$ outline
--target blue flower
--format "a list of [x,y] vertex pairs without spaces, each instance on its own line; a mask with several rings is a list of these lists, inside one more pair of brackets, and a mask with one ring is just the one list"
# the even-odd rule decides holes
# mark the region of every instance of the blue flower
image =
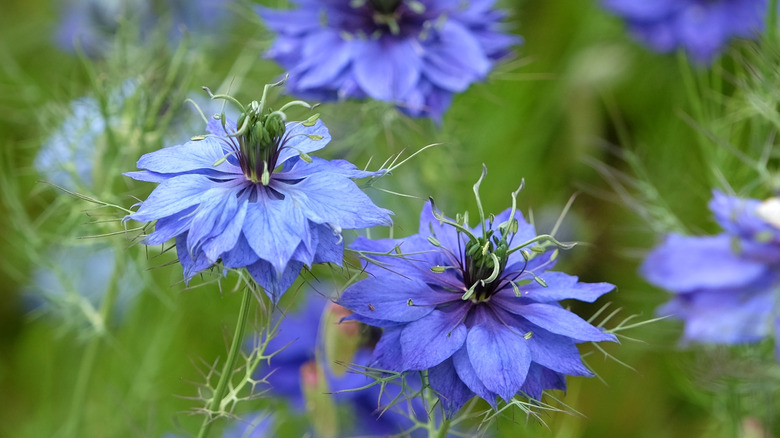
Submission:
[[230,426],[225,429],[222,436],[224,438],[270,438],[274,436],[273,429],[273,417],[267,413],[263,412],[242,415],[242,416],[234,420]]
[[93,186],[93,171],[96,163],[100,162],[101,154],[105,153],[105,133],[107,128],[116,128],[120,123],[125,101],[135,93],[137,87],[134,81],[128,80],[117,90],[110,94],[105,114],[101,109],[100,104],[96,98],[91,96],[78,99],[70,103],[70,113],[56,130],[45,140],[34,161],[34,167],[46,180],[69,190],[91,190]]
[[[209,33],[211,37],[217,35],[216,29],[226,21],[228,0],[167,0],[156,6],[152,0],[70,0],[63,3],[62,7],[63,17],[56,34],[56,42],[63,50],[72,51],[78,46],[87,54],[91,56],[104,55],[110,48],[113,40],[123,25],[130,24],[134,25],[140,38],[144,39],[160,25],[168,25],[170,41],[179,42],[182,28],[189,29],[195,36]],[[166,23],[160,20],[161,15],[170,20]],[[160,14],[161,9],[168,14]]]
[[606,8],[627,21],[630,30],[635,37],[653,50],[664,53],[682,48],[696,61],[704,63],[710,62],[722,50],[729,40],[735,37],[756,38],[762,29],[767,4],[766,0],[603,0]]
[[[326,312],[334,314],[335,318],[325,319],[336,322],[345,309],[323,300],[317,300],[315,294],[306,294],[311,296],[300,310],[294,313],[288,313],[280,323],[278,333],[270,342],[268,352],[281,351],[272,358],[272,372],[267,378],[271,393],[287,400],[299,411],[304,411],[305,404],[303,379],[319,373],[325,377],[327,389],[337,403],[349,406],[349,410],[353,415],[351,427],[343,433],[376,436],[398,434],[412,426],[412,421],[402,414],[391,409],[380,415],[379,399],[386,403],[399,394],[399,387],[387,386],[382,394],[379,384],[360,391],[350,391],[364,386],[374,381],[361,374],[344,370],[344,364],[326,363],[323,342],[324,338],[322,317]],[[341,336],[361,336],[365,337],[351,361],[361,367],[369,364],[372,350],[370,346],[375,340],[356,329],[354,322],[352,326],[344,324],[334,328],[352,332]],[[417,406],[419,414],[423,412],[422,406]]]
[[371,240],[360,237],[351,248],[370,253],[376,264],[365,264],[368,277],[349,287],[338,302],[355,313],[355,319],[385,329],[374,353],[375,367],[393,371],[427,370],[431,387],[438,392],[446,415],[451,416],[476,394],[496,408],[496,396],[508,401],[520,392],[539,400],[544,389],[565,389],[565,375],[591,376],[591,372],[582,364],[576,344],[589,341],[616,341],[615,337],[590,324],[561,306],[558,301],[569,298],[591,302],[615,287],[607,283],[582,283],[574,276],[548,270],[555,265],[555,257],[545,251],[547,245],[554,242],[550,236],[537,236],[533,226],[512,208],[482,222],[477,228],[470,229],[462,217],[456,222],[435,212],[431,204],[422,210],[418,234],[404,239]]
[[88,244],[69,246],[57,246],[50,248],[45,258],[39,261],[38,266],[33,272],[29,298],[32,309],[51,313],[63,319],[66,323],[79,327],[89,325],[102,330],[104,322],[100,318],[98,310],[109,288],[118,287],[118,293],[114,311],[120,317],[125,313],[130,303],[144,286],[138,280],[140,276],[138,268],[131,260],[125,258],[119,261],[114,248],[105,244]]
[[225,268],[245,267],[275,303],[294,281],[303,265],[328,262],[340,265],[343,255],[342,230],[391,224],[389,211],[376,207],[352,180],[378,174],[359,170],[344,160],[330,161],[307,155],[324,147],[331,140],[327,128],[320,120],[286,123],[284,111],[264,111],[264,105],[253,102],[239,117],[239,127],[225,118],[209,121],[207,128],[209,135],[201,140],[169,147],[142,156],[137,164],[140,171],[125,174],[137,180],[160,183],[136,212],[125,218],[141,222],[157,221],[155,231],[146,237],[145,244],[157,246],[175,237],[177,253],[187,279],[220,261]]
[[641,268],[641,273],[650,283],[674,293],[672,300],[657,311],[662,315],[670,315],[684,321],[684,341],[724,344],[734,344],[756,342],[770,336],[778,322],[776,311],[776,291],[780,283],[780,228],[771,224],[761,215],[762,203],[754,199],[741,199],[715,191],[709,206],[717,221],[725,231],[715,236],[685,236],[672,234],[648,255]]
[[266,54],[287,69],[290,76],[287,86],[292,94],[319,100],[331,100],[349,98],[370,98],[393,103],[406,113],[416,117],[430,117],[439,120],[450,104],[454,93],[463,92],[474,82],[483,80],[497,60],[507,55],[511,45],[520,43],[520,38],[503,33],[499,25],[505,14],[492,8],[494,0],[475,0],[468,2],[445,0],[295,0],[298,9],[281,11],[259,7],[258,11],[270,29],[278,34],[278,38]]

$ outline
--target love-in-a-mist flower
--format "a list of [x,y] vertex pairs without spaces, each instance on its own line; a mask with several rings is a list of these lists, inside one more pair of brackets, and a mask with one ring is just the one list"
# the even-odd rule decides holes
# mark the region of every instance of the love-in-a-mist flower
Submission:
[[175,237],[177,253],[187,279],[219,262],[226,268],[245,268],[275,303],[294,281],[303,266],[328,262],[340,265],[343,255],[342,230],[391,224],[389,211],[375,206],[352,180],[382,173],[361,171],[347,161],[323,159],[307,155],[322,148],[331,140],[327,128],[316,116],[302,122],[286,122],[285,110],[294,105],[307,105],[299,101],[292,102],[275,111],[270,110],[265,102],[270,85],[265,87],[261,101],[254,101],[245,107],[229,96],[214,96],[228,99],[239,105],[242,112],[236,124],[222,116],[207,123],[208,135],[196,140],[143,155],[136,165],[144,170],[125,174],[135,179],[160,183],[135,212],[125,218],[141,222],[157,221],[154,232],[145,238],[145,244],[158,245]]
[[131,34],[143,40],[160,26],[165,25],[169,31],[167,36],[170,42],[179,42],[184,29],[196,38],[207,35],[212,39],[219,36],[218,29],[226,22],[229,0],[66,0],[59,4],[62,17],[56,35],[56,42],[63,50],[74,51],[77,46],[89,56],[104,55],[111,47],[112,42],[123,26],[133,26]]
[[224,431],[222,437],[225,438],[270,438],[276,435],[273,433],[274,427],[274,417],[266,412],[254,412],[249,414],[245,414],[232,420],[230,425]]
[[675,234],[668,235],[663,243],[649,253],[641,268],[642,275],[651,283],[675,294],[671,301],[659,309],[657,313],[681,319],[684,323],[684,341],[724,344],[732,344],[757,342],[771,335],[778,321],[778,294],[780,290],[780,200],[773,198],[766,202],[729,196],[715,190],[709,207],[724,232],[713,236],[686,236]]
[[592,302],[615,287],[607,283],[582,283],[574,276],[547,270],[554,266],[557,253],[551,248],[563,245],[547,235],[539,235],[515,208],[515,191],[512,207],[496,216],[485,217],[480,203],[480,222],[476,228],[469,228],[467,215],[453,220],[438,213],[432,203],[422,210],[418,234],[402,239],[371,240],[360,237],[351,247],[374,260],[364,265],[369,277],[347,288],[338,302],[355,313],[355,319],[385,329],[374,353],[375,367],[393,371],[427,370],[430,386],[438,392],[446,414],[450,417],[475,394],[496,407],[497,395],[507,402],[520,393],[539,399],[545,389],[565,389],[565,375],[590,376],[591,372],[582,364],[576,344],[589,341],[615,341],[616,337],[595,327],[560,305],[557,301],[570,299]]
[[137,84],[134,80],[127,80],[120,87],[109,94],[106,107],[102,109],[97,97],[89,96],[80,98],[70,103],[70,112],[59,127],[51,133],[42,145],[34,161],[34,166],[44,179],[69,190],[90,191],[93,187],[95,165],[101,161],[101,156],[107,152],[108,144],[106,133],[108,129],[116,129],[120,124],[127,99],[136,92]]
[[[413,425],[407,414],[398,413],[395,408],[382,412],[384,408],[380,403],[387,404],[399,394],[400,387],[389,385],[383,389],[379,384],[359,391],[353,391],[372,383],[373,379],[347,369],[345,364],[335,363],[339,360],[363,366],[370,364],[372,348],[377,339],[361,330],[361,324],[355,322],[336,325],[341,318],[351,313],[342,307],[320,298],[315,294],[307,294],[308,298],[303,308],[296,312],[287,313],[279,324],[278,332],[268,345],[268,351],[279,351],[271,361],[272,372],[265,378],[270,386],[269,393],[290,402],[297,411],[305,411],[306,406],[313,403],[306,397],[318,399],[313,402],[320,402],[322,397],[331,397],[331,401],[341,406],[347,406],[352,414],[350,421],[340,423],[342,436],[387,436],[399,434]],[[326,341],[333,342],[332,349],[349,349],[349,358],[332,357],[327,354]],[[396,408],[405,408],[406,404],[402,403]],[[419,414],[423,412],[422,406],[418,406]]]
[[80,328],[87,326],[102,330],[104,322],[99,315],[99,310],[110,288],[117,288],[113,311],[119,318],[126,313],[131,302],[143,287],[137,265],[129,258],[120,258],[113,247],[101,243],[66,246],[54,246],[47,251],[46,257],[36,263],[38,267],[32,272],[28,298],[33,311],[46,312],[62,319],[65,324]]
[[521,38],[503,33],[500,22],[506,14],[493,8],[494,0],[474,0],[467,2],[447,0],[294,0],[297,9],[282,11],[259,7],[258,11],[268,27],[278,35],[267,55],[286,68],[290,77],[287,87],[292,94],[320,100],[332,100],[348,98],[370,98],[393,103],[408,115],[440,119],[450,104],[454,93],[463,92],[473,83],[485,79],[497,60],[509,54],[509,47],[520,42]]
[[745,37],[750,38],[758,36],[763,28],[765,13],[768,7],[766,0],[603,0],[604,8],[625,19],[632,34],[640,41],[655,51],[666,53],[680,48],[685,50],[692,58],[699,62],[709,62],[724,49],[729,40],[736,37]]

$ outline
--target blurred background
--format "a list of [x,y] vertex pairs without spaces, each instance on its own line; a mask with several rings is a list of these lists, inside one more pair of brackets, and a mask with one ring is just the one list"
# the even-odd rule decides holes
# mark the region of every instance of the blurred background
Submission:
[[[201,116],[184,100],[190,98],[215,112],[200,87],[231,93],[244,102],[258,98],[263,86],[284,72],[262,56],[273,38],[248,3],[211,2],[212,11],[198,17],[193,3],[127,1],[105,2],[126,14],[125,22],[96,17],[96,37],[76,47],[68,44],[68,26],[89,26],[70,16],[83,2],[7,1],[0,16],[0,189],[0,250],[2,255],[0,321],[0,437],[65,436],[75,426],[83,437],[150,437],[193,434],[200,423],[198,389],[209,364],[226,353],[240,300],[228,278],[220,289],[209,277],[184,285],[174,252],[141,246],[121,230],[122,211],[96,205],[41,181],[49,181],[77,193],[128,209],[154,187],[122,176],[142,154],[202,133]],[[489,171],[481,192],[486,211],[500,212],[511,204],[510,194],[525,180],[517,208],[533,218],[539,232],[550,232],[571,196],[577,196],[557,236],[583,243],[561,255],[558,269],[590,282],[611,282],[618,288],[593,304],[571,303],[572,309],[586,319],[608,305],[601,317],[619,309],[607,327],[636,314],[636,322],[653,319],[655,308],[669,299],[669,294],[646,283],[636,271],[646,253],[669,231],[703,234],[719,231],[706,205],[714,187],[762,199],[777,191],[776,168],[748,166],[739,154],[756,157],[774,145],[777,123],[780,55],[775,45],[736,40],[713,66],[692,65],[683,54],[655,54],[633,41],[621,20],[602,9],[597,1],[565,0],[550,2],[507,0],[498,5],[510,12],[506,27],[525,42],[483,82],[456,96],[441,124],[405,116],[381,101],[327,103],[318,108],[334,139],[318,156],[376,166],[394,154],[408,155],[430,143],[443,143],[418,155],[378,184],[379,188],[412,196],[403,198],[370,188],[375,203],[394,211],[394,237],[416,233],[419,212],[430,195],[448,216],[468,210],[476,218],[476,205],[471,189],[485,163]],[[518,411],[506,410],[486,432],[487,436],[600,437],[759,437],[780,435],[776,403],[780,374],[770,342],[736,347],[680,346],[681,323],[663,319],[623,333],[635,339],[604,347],[611,358],[587,344],[580,348],[598,378],[568,377],[569,390],[546,401],[571,413],[540,412],[543,423]],[[240,411],[273,410],[278,436],[303,436],[316,418],[295,411],[270,395],[240,405]],[[328,295],[342,289],[348,275],[319,266],[303,279],[317,278]],[[309,287],[301,279],[281,303],[286,310],[302,307]],[[115,302],[100,301],[108,288],[119,289]],[[264,1],[265,6],[286,7],[284,2]],[[389,230],[372,230],[372,236],[386,236]],[[776,151],[766,165],[776,165]]]

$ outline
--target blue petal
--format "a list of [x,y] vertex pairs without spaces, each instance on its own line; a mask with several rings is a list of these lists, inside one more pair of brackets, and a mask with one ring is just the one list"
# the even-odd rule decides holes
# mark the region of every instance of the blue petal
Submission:
[[303,8],[292,10],[285,10],[281,11],[268,8],[261,6],[255,6],[255,10],[269,28],[279,33],[291,35],[299,35],[321,27],[320,23],[319,10],[315,8]]
[[189,172],[197,170],[205,170],[215,173],[242,174],[241,168],[231,164],[227,161],[223,161],[220,165],[214,167],[215,163],[224,157],[226,153],[218,140],[212,137],[208,137],[203,140],[197,141],[191,141],[184,144],[164,148],[144,155],[137,161],[137,168],[164,174]]
[[314,255],[313,263],[332,263],[341,266],[343,258],[344,246],[342,236],[338,234],[328,226],[316,224],[312,228],[312,235],[316,237],[316,251]]
[[489,403],[495,410],[497,407],[497,394],[486,387],[478,375],[470,361],[467,347],[464,346],[453,355],[451,360],[459,378],[468,388],[471,391]]
[[780,361],[780,318],[776,318],[774,322],[775,345],[775,351],[776,359],[779,363]]
[[267,261],[261,259],[251,265],[247,266],[248,271],[259,285],[263,287],[265,292],[274,304],[278,303],[279,299],[296,280],[303,264],[296,261],[291,261],[284,268],[281,273]]
[[405,371],[401,341],[401,335],[405,326],[401,325],[393,325],[395,326],[385,327],[381,337],[374,350],[374,367],[385,370],[398,372]]
[[709,237],[689,237],[673,234],[668,236],[664,243],[657,247],[648,255],[640,269],[643,276],[652,284],[676,292],[685,292],[703,288],[713,288],[736,287],[748,284],[766,273],[766,266],[736,255],[732,250],[732,238],[726,234]]
[[173,215],[192,206],[199,204],[207,191],[217,184],[203,175],[181,175],[163,182],[157,187],[153,191],[136,212],[126,218],[141,222],[147,222]]
[[296,86],[298,88],[306,89],[324,87],[331,85],[351,62],[354,54],[354,45],[350,42],[345,40],[340,33],[334,30],[326,29],[322,31],[304,38],[304,52],[302,58],[303,62],[298,65],[295,70],[300,72]]
[[[247,199],[240,199],[234,196],[229,196],[228,207],[225,208],[219,220],[212,229],[207,239],[202,246],[203,250],[208,258],[215,261],[224,253],[234,248],[242,231],[248,205]],[[191,232],[193,232],[196,227],[195,219],[194,217]],[[233,206],[234,200],[237,205]]]
[[685,321],[684,340],[725,344],[734,344],[759,341],[769,335],[772,321],[772,310],[774,305],[773,288],[777,288],[778,280],[776,274],[764,278],[747,287],[739,288],[727,288],[719,290],[703,290],[679,295],[658,310],[660,315],[670,315]]
[[501,312],[501,319],[511,326],[519,333],[525,334],[530,332],[531,336],[528,340],[528,346],[531,353],[532,361],[551,370],[569,375],[592,376],[590,370],[582,363],[580,354],[574,340],[566,336],[555,334],[530,323],[522,318]]
[[192,218],[192,214],[197,207],[193,206],[189,208],[170,216],[159,219],[155,224],[155,231],[144,239],[145,245],[156,245],[161,244],[183,233],[189,229]]
[[179,261],[183,268],[183,275],[186,283],[199,272],[204,270],[211,266],[212,262],[207,259],[202,251],[192,254],[187,250],[187,233],[184,233],[176,237],[176,250]]
[[307,218],[313,222],[320,224],[329,224],[334,227],[346,229],[357,229],[381,225],[391,225],[389,211],[375,206],[370,199],[351,179],[336,175],[321,172],[312,174],[301,181],[293,184],[273,180],[271,186],[286,196],[291,196],[290,204],[294,202]]
[[426,78],[436,85],[451,92],[464,92],[472,82],[484,78],[490,69],[491,63],[477,41],[465,27],[451,20],[447,20],[438,32],[434,41],[426,45],[422,68]]
[[221,258],[224,265],[229,268],[239,268],[250,265],[258,261],[259,257],[250,246],[242,232],[233,248],[221,255]]
[[581,342],[588,341],[617,341],[615,336],[605,332],[589,323],[573,313],[559,306],[550,304],[535,303],[524,305],[521,304],[504,307],[505,310],[519,315],[538,326],[553,333],[565,336]]
[[736,197],[728,196],[719,191],[714,190],[712,199],[709,203],[709,208],[715,215],[716,220],[726,231],[752,240],[759,233],[775,236],[780,235],[780,231],[768,224],[757,214],[757,210],[761,202],[754,199],[744,199]]
[[231,137],[227,137],[227,135],[237,132],[237,129],[234,122],[230,119],[226,117],[224,123],[224,127],[221,119],[218,120],[211,117],[208,120],[206,129],[207,133],[216,137],[214,140],[219,141],[235,143],[235,139]]
[[366,278],[354,284],[346,289],[339,300],[339,304],[361,315],[371,318],[402,322],[408,322],[415,321],[431,313],[434,309],[435,305],[426,305],[436,293],[427,284],[412,278],[407,278],[390,274]]
[[438,393],[440,402],[444,410],[444,415],[448,418],[454,417],[461,407],[473,397],[473,392],[462,382],[453,365],[452,359],[447,359],[438,365],[428,370],[428,377],[430,386]]
[[523,393],[537,400],[541,400],[543,391],[551,389],[566,390],[566,380],[564,375],[550,370],[533,362],[530,367],[524,384],[521,389]]
[[[277,161],[277,165],[281,165],[292,157],[296,157],[303,153],[307,154],[324,148],[330,141],[331,137],[327,128],[321,120],[317,120],[313,126],[306,126],[301,122],[294,122],[286,124],[285,140]],[[317,140],[311,139],[309,136],[319,136],[323,138]]]
[[[464,244],[459,237],[457,230],[453,226],[441,223],[433,214],[433,208],[430,202],[424,205],[420,215],[419,230],[419,234],[423,236],[433,236],[441,243],[443,247],[448,249],[457,253],[459,247],[463,247]],[[430,250],[436,248],[431,245],[428,249]]]
[[[546,272],[540,275],[548,287],[544,287],[535,282],[530,283],[520,287],[523,297],[540,303],[555,302],[566,299],[574,299],[586,302],[593,302],[602,295],[613,290],[615,286],[608,283],[586,283],[578,282],[578,277],[569,275],[561,272]],[[508,285],[492,298],[503,304],[509,301],[518,300],[511,286]]]
[[158,183],[160,183],[175,176],[177,176],[180,174],[163,174],[144,170],[140,171],[126,172],[122,174],[139,181]]
[[404,99],[418,81],[420,76],[420,56],[409,39],[381,38],[377,40],[361,40],[355,41],[354,71],[356,79],[365,93],[374,99],[392,102]]
[[463,314],[462,310],[446,313],[438,310],[434,311],[418,320],[407,324],[402,331],[400,341],[403,353],[403,370],[424,370],[437,365],[449,357],[462,346],[466,339],[467,329],[461,321]]
[[499,395],[506,401],[511,400],[518,392],[524,383],[532,360],[526,339],[519,333],[509,330],[496,322],[482,322],[469,329],[466,345],[469,358],[476,374],[488,390]]
[[256,202],[249,204],[243,227],[243,234],[250,246],[260,258],[271,263],[280,276],[300,242],[305,239],[309,239],[309,224],[303,216],[301,211],[292,199],[271,199],[268,190],[258,187],[258,194]]

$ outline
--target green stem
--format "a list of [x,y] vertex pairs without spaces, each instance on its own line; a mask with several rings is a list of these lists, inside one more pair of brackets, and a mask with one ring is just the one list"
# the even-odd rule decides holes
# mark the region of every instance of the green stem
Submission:
[[770,43],[773,48],[777,43],[778,27],[777,29],[778,21],[778,0],[770,0],[769,5],[769,11],[767,15],[767,32]]
[[81,436],[79,433],[80,424],[84,413],[84,406],[89,385],[102,340],[109,323],[110,317],[119,293],[118,280],[121,276],[119,272],[114,272],[114,278],[109,287],[99,309],[99,316],[102,326],[99,333],[92,338],[86,348],[79,367],[69,413],[64,427],[60,436],[69,437],[74,437]]
[[442,411],[442,419],[439,425],[436,424],[435,416],[431,408],[436,405],[439,400],[434,391],[430,388],[427,371],[423,371],[421,374],[423,386],[423,399],[425,410],[430,413],[428,416],[427,430],[429,438],[445,438],[449,429],[452,420],[446,418]]
[[224,365],[214,394],[208,407],[208,411],[199,431],[198,438],[205,438],[208,434],[214,419],[211,415],[222,411],[222,404],[225,393],[232,376],[235,363],[240,351],[250,306],[251,292],[248,287],[244,289],[239,315],[232,342],[227,359]]

